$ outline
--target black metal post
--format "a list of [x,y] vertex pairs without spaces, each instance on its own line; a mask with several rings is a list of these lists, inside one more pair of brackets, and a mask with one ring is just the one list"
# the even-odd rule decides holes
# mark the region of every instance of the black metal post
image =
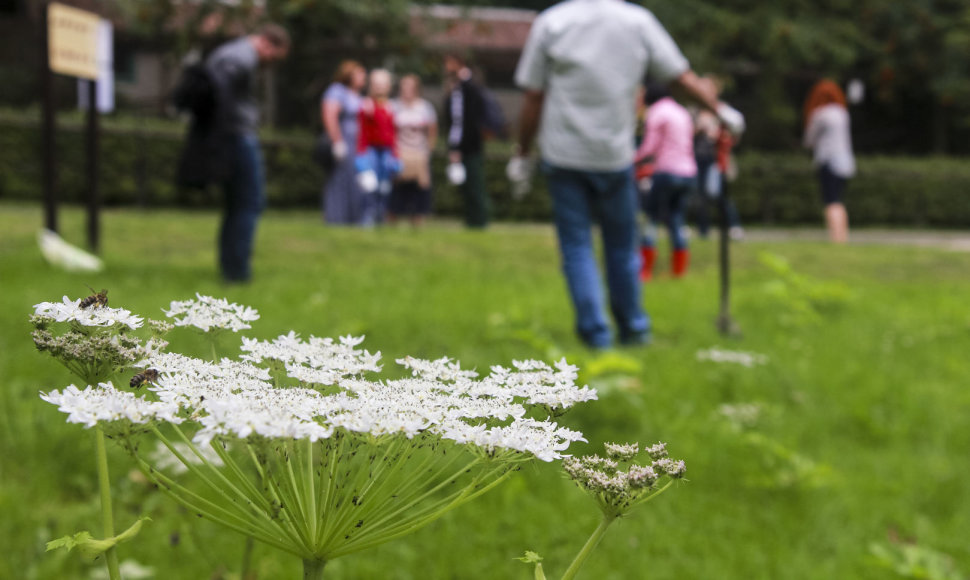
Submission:
[[722,185],[720,194],[718,198],[719,219],[720,223],[719,232],[720,307],[719,313],[716,324],[720,333],[725,336],[740,334],[740,329],[731,317],[730,310],[730,238],[729,233],[730,225],[728,209],[729,208],[728,187],[725,179],[722,179]]
[[100,237],[99,209],[100,203],[99,186],[99,127],[97,95],[97,88],[98,84],[96,80],[88,80],[88,110],[86,140],[87,174],[88,185],[87,214],[87,225],[88,243],[91,251],[97,253],[99,249]]
[[40,28],[38,36],[40,43],[39,49],[41,57],[42,130],[41,147],[41,172],[42,188],[45,212],[45,227],[52,231],[58,231],[57,208],[57,184],[55,140],[56,128],[53,73],[50,69],[49,60],[48,3],[44,2],[40,7]]

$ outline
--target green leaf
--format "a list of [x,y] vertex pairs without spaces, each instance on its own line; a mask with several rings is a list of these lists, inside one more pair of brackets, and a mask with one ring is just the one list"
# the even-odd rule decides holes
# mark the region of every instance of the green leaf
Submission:
[[526,551],[524,556],[515,559],[527,564],[536,564],[534,579],[537,580],[546,580],[546,579],[541,562],[543,559],[538,553],[531,551]]
[[87,531],[78,532],[72,536],[65,536],[48,542],[46,546],[46,552],[58,549],[65,548],[70,551],[76,548],[83,558],[88,561],[94,561],[102,554],[120,543],[130,540],[138,534],[145,521],[150,521],[149,517],[142,517],[126,530],[120,534],[107,539],[96,539]]

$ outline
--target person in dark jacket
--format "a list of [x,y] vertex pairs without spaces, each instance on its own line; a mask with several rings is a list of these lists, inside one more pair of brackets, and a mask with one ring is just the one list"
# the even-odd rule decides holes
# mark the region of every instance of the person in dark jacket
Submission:
[[257,70],[260,65],[269,65],[284,59],[288,53],[290,42],[288,32],[278,25],[266,24],[257,33],[230,41],[216,48],[205,61],[205,67],[213,86],[215,97],[215,121],[210,128],[218,137],[225,171],[214,176],[224,190],[224,211],[218,241],[220,269],[223,279],[228,282],[247,282],[251,276],[250,263],[257,222],[265,203],[263,162],[257,133],[259,124],[259,106],[255,99]]
[[464,199],[466,226],[473,228],[485,228],[490,220],[489,200],[485,187],[483,161],[483,128],[485,117],[485,100],[482,90],[472,78],[472,72],[462,55],[450,54],[444,58],[444,67],[450,87],[444,106],[443,114],[449,152],[448,180],[461,187]]

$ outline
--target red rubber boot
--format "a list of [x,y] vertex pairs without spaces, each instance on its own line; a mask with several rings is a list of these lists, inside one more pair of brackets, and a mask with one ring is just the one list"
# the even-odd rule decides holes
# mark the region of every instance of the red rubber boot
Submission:
[[671,260],[672,274],[674,278],[681,278],[687,271],[689,263],[689,250],[685,248],[685,249],[674,250],[672,254]]
[[653,269],[656,258],[656,249],[651,246],[641,246],[640,249],[641,258],[640,279],[642,282],[646,282],[650,281],[652,277]]

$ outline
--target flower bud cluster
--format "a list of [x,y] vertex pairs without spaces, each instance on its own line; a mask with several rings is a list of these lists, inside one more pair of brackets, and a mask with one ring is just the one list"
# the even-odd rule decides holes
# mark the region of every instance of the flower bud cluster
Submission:
[[567,457],[563,459],[563,467],[568,476],[595,498],[603,511],[614,516],[621,515],[636,505],[663,491],[667,487],[659,485],[662,481],[682,478],[686,470],[685,462],[666,458],[666,444],[659,443],[643,450],[653,460],[648,466],[632,463],[640,452],[637,443],[627,444],[606,443],[606,457],[591,455],[579,457]]
[[130,332],[141,327],[143,319],[124,309],[110,308],[95,302],[82,307],[82,299],[72,300],[64,296],[62,302],[47,302],[35,305],[35,314],[30,319],[35,329],[32,334],[35,345],[42,352],[47,352],[71,370],[75,375],[91,384],[106,380],[112,375],[165,348],[168,343],[155,337],[145,341]]

